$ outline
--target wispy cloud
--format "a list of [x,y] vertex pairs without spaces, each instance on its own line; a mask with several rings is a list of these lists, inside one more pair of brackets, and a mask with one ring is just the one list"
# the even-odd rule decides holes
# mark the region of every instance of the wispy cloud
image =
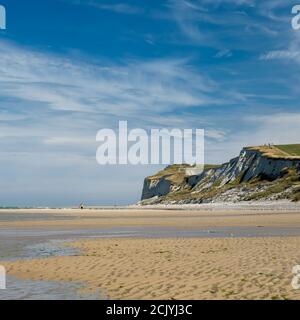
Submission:
[[221,50],[218,52],[217,53],[214,57],[217,58],[228,58],[232,57],[233,54],[232,51],[231,51],[227,49],[222,49],[224,50]]
[[[7,42],[1,41],[0,52],[0,95],[4,101],[0,115],[1,127],[0,139],[15,139],[14,145],[22,152],[28,147],[28,143],[24,144],[24,138],[35,141],[35,152],[39,150],[58,151],[49,147],[65,145],[64,152],[87,153],[91,154],[94,150],[94,137],[97,130],[106,127],[115,127],[119,120],[128,120],[130,125],[141,126],[145,128],[160,127],[181,127],[194,125],[199,127],[200,123],[193,115],[198,108],[214,105],[223,105],[224,101],[222,89],[219,85],[190,65],[188,59],[163,59],[144,61],[126,61],[122,64],[102,63],[101,61],[92,64],[55,55],[45,54],[36,51],[25,49]],[[74,145],[82,145],[81,150],[74,149]],[[213,133],[212,138],[220,136]]]
[[296,51],[280,50],[273,50],[275,51],[271,51],[265,54],[262,54],[260,57],[261,60],[268,60],[281,59],[288,60],[293,59],[291,60],[298,59],[300,56],[300,51]]
[[[281,60],[281,62],[285,63],[290,62],[300,64],[300,40],[299,33],[296,31],[292,30],[292,29],[289,23],[290,28],[290,32],[277,44],[276,49],[272,50],[270,50],[260,55],[260,60],[270,61],[275,60]],[[292,72],[294,70],[291,70],[291,74]]]
[[[186,40],[194,44],[216,47],[218,49],[223,51],[225,42],[221,40],[226,34],[229,39],[242,39],[247,36],[258,37],[262,35],[270,37],[275,37],[282,28],[282,23],[288,23],[288,19],[287,12],[283,9],[289,6],[286,1],[281,0],[275,1],[268,0],[266,1],[244,0],[219,0],[215,1],[205,0],[168,0],[167,5],[170,11],[169,18],[172,18],[177,24],[182,34]],[[250,51],[251,47],[247,46],[247,42],[241,41],[239,42],[232,42],[233,49],[240,48]],[[211,26],[214,28],[207,28]]]
[[197,73],[190,67],[187,60],[181,59],[164,59],[140,62],[141,61],[127,61],[124,65],[102,64],[89,64],[82,62],[76,62],[61,57],[45,55],[37,52],[25,50],[1,41],[0,54],[0,67],[1,95],[41,103],[45,106],[57,110],[84,112],[104,112],[109,114],[116,112],[121,115],[135,111],[140,112],[149,110],[159,113],[181,107],[199,106],[214,102],[208,93],[214,88],[214,83],[205,76]]
[[136,14],[140,14],[144,13],[144,9],[140,6],[136,6],[130,5],[127,3],[116,3],[112,4],[108,2],[104,3],[103,1],[91,0],[88,1],[84,0],[73,0],[72,3],[75,4],[80,5],[91,6],[98,9],[103,10],[111,11],[116,13],[127,14],[131,14],[129,15]]

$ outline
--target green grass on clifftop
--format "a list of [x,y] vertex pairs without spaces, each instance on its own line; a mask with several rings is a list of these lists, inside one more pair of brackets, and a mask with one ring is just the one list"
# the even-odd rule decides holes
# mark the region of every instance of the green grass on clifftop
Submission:
[[250,147],[249,147],[245,149],[261,152],[263,156],[276,159],[276,158],[287,159],[300,159],[300,144],[292,144],[288,145],[275,145],[269,146],[269,145]]
[[276,145],[275,147],[291,156],[300,156],[300,144],[293,144],[289,145]]
[[[187,164],[172,164],[174,165],[170,165],[157,173],[156,174],[149,177],[148,178],[148,179],[153,180],[159,179],[164,177],[165,179],[170,181],[174,184],[178,185],[184,182],[184,181],[186,177],[186,169],[189,169],[195,167]],[[215,169],[221,167],[221,165],[205,164],[204,166],[204,170]]]

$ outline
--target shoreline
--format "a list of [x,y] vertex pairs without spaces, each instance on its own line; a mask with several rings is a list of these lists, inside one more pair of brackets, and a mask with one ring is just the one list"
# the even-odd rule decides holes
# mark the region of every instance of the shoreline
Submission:
[[154,204],[142,205],[138,203],[137,204],[108,206],[86,206],[83,210],[76,207],[6,207],[0,207],[0,212],[5,211],[17,211],[21,212],[36,211],[47,211],[52,212],[58,210],[67,212],[72,211],[76,211],[80,212],[85,211],[105,211],[109,210],[112,211],[135,210],[174,210],[178,211],[183,210],[200,210],[198,211],[207,210],[248,210],[252,211],[261,210],[272,210],[281,211],[300,210],[300,202],[292,202],[288,200],[277,200],[275,201],[252,201],[230,202],[217,202],[197,204]]

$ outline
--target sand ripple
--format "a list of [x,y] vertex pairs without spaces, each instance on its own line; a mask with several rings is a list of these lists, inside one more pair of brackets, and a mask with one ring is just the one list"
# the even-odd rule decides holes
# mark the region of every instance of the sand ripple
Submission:
[[111,298],[122,299],[300,299],[300,290],[295,290],[291,288],[292,272],[293,265],[300,264],[300,237],[274,238],[229,238],[217,239],[207,238],[147,239],[104,239],[88,240],[72,243],[72,246],[83,250],[81,255],[70,257],[57,257],[9,263],[5,263],[10,275],[18,276],[24,279],[55,281],[73,281],[86,283],[85,292],[93,292],[99,290]]

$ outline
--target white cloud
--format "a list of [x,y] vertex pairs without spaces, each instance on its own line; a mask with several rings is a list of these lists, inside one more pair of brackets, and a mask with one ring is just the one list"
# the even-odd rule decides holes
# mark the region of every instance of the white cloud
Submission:
[[25,50],[1,41],[0,54],[0,77],[1,85],[0,92],[2,96],[17,98],[31,102],[37,102],[54,110],[83,112],[88,113],[92,112],[118,115],[119,117],[128,116],[132,113],[144,114],[148,112],[160,114],[163,112],[172,110],[179,106],[186,107],[199,106],[215,102],[208,93],[214,89],[214,83],[205,76],[200,75],[188,65],[188,61],[177,59],[164,59],[146,62],[132,61],[122,65],[113,65],[89,64],[81,62],[74,62],[67,59],[55,56],[44,55],[40,53]]
[[219,51],[218,51],[216,55],[213,57],[218,58],[228,58],[232,57],[233,54],[232,51],[231,51],[227,49],[223,49]]
[[260,56],[260,60],[266,60],[283,59],[287,59],[287,60],[299,58],[300,56],[300,51],[296,51],[280,50],[274,50]]
[[300,33],[291,29],[290,33],[288,35],[285,40],[281,43],[280,47],[284,48],[280,50],[272,50],[266,53],[261,55],[260,58],[262,60],[275,60],[292,61],[297,62],[299,65],[300,61]]
[[[230,44],[234,47],[229,49],[236,49],[252,51],[264,46],[265,41],[261,42],[259,38],[262,35],[271,39],[276,38],[281,31],[283,24],[289,25],[289,21],[291,18],[284,9],[289,6],[286,1],[280,0],[268,0],[264,1],[248,0],[218,0],[214,1],[208,0],[169,0],[167,6],[169,10],[169,14],[161,15],[167,19],[172,19],[176,22],[181,33],[187,42],[196,45],[210,46],[220,50],[226,45]],[[246,40],[250,37],[257,38],[255,49],[249,44],[253,42]],[[228,41],[223,39],[234,39],[235,37],[239,41]],[[232,10],[226,10],[230,6]],[[213,28],[207,28],[207,26],[213,26]],[[215,27],[219,28],[217,31]],[[225,34],[229,36],[224,37]]]
[[212,138],[214,140],[220,141],[224,140],[225,136],[226,136],[226,132],[224,131],[212,129],[209,129],[205,131],[205,137],[208,138]]
[[71,3],[79,5],[91,6],[97,9],[111,11],[116,13],[127,14],[142,14],[144,11],[142,7],[141,7],[130,5],[126,3],[118,3],[112,4],[108,2],[107,3],[103,3],[103,1],[91,0],[72,0]]

